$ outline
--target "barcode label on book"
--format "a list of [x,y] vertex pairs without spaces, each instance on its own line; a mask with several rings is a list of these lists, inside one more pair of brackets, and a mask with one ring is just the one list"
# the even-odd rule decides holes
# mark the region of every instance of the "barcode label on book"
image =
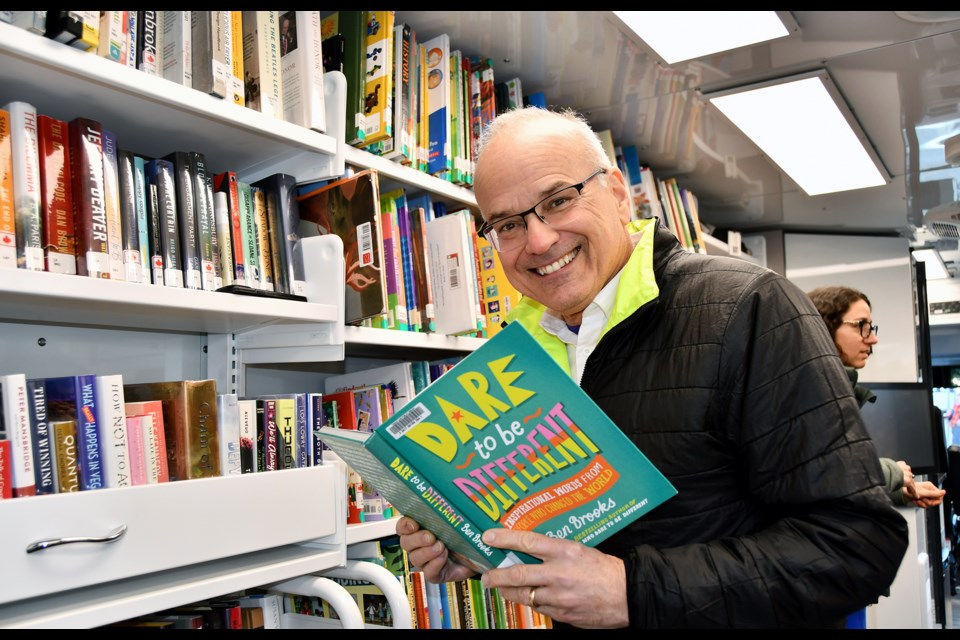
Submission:
[[446,263],[448,274],[448,279],[451,289],[456,289],[460,287],[459,276],[459,258],[457,253],[447,255],[446,259]]
[[370,222],[366,222],[357,226],[357,231],[360,267],[371,266],[374,262],[373,253],[373,248],[372,227]]
[[410,429],[429,417],[431,413],[423,403],[419,403],[406,409],[406,413],[398,418],[394,423],[386,427],[388,433],[396,439],[400,438]]

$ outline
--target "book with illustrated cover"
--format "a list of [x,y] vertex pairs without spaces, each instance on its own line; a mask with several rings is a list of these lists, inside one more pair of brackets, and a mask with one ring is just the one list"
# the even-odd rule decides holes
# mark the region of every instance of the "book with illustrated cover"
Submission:
[[161,400],[169,477],[170,481],[220,476],[216,380],[211,379],[199,380],[176,380],[128,384],[124,385],[125,398],[129,402]]
[[320,438],[403,513],[435,533],[462,562],[479,570],[538,561],[527,554],[485,546],[479,537],[485,530],[496,527],[530,530],[595,546],[676,494],[675,488],[520,324],[514,322],[469,355],[370,434],[321,428]]
[[[229,171],[214,175],[214,187],[215,193],[224,193],[226,197],[227,212],[229,216],[229,245],[231,250],[233,270],[233,277],[230,282],[252,286],[246,281],[245,272],[245,244],[237,174]],[[224,274],[224,283],[228,284],[226,274]]]
[[66,122],[40,113],[37,118],[40,179],[42,239],[46,271],[76,275],[76,247],[69,146],[68,126]]
[[365,11],[365,50],[363,99],[364,127],[364,146],[382,142],[393,136],[393,71],[392,64],[395,12],[391,10]]
[[345,323],[352,325],[387,312],[386,280],[383,273],[383,245],[380,234],[379,182],[377,170],[367,169],[333,182],[298,197],[301,238],[336,233],[343,241],[345,265]]
[[241,474],[256,472],[256,441],[257,437],[256,426],[256,399],[238,399],[239,438],[240,446],[240,470]]
[[479,270],[481,281],[481,297],[484,309],[486,338],[492,337],[501,330],[502,324],[507,316],[520,300],[521,294],[508,280],[502,266],[499,255],[485,237],[479,235],[475,238],[479,251],[480,257]]
[[53,440],[54,456],[56,468],[57,493],[63,493],[76,492],[80,490],[79,477],[77,431],[77,420],[51,420],[49,424]]
[[13,161],[12,188],[14,206],[17,248],[17,263],[19,268],[40,271],[44,271],[44,259],[41,212],[40,166],[37,125],[37,109],[33,104],[21,101],[6,103],[3,109],[9,112],[10,126],[11,156]]
[[81,491],[100,489],[107,486],[104,465],[104,444],[101,440],[97,417],[96,375],[91,374],[83,374],[46,378],[47,406],[48,420],[55,422],[68,421],[76,421],[76,446],[79,487]]
[[423,61],[425,68],[426,86],[421,88],[426,97],[427,131],[427,172],[431,174],[446,177],[448,171],[452,171],[450,101],[449,75],[450,43],[448,34],[441,34],[423,42],[425,57]]
[[432,286],[430,262],[426,232],[426,211],[421,207],[411,207],[408,200],[408,212],[410,224],[410,242],[411,261],[413,269],[413,281],[417,295],[417,304],[421,319],[423,332],[432,333],[436,331],[436,316]]
[[399,237],[399,228],[396,218],[396,207],[394,199],[381,195],[380,205],[381,215],[381,232],[384,249],[384,273],[388,307],[387,313],[382,316],[383,319],[380,328],[384,328],[404,331],[409,330],[405,290],[404,292]]
[[436,320],[436,333],[448,335],[457,335],[476,331],[478,327],[478,306],[474,298],[475,279],[470,264],[474,261],[473,242],[466,225],[466,217],[462,215],[445,215],[426,222],[427,252]]

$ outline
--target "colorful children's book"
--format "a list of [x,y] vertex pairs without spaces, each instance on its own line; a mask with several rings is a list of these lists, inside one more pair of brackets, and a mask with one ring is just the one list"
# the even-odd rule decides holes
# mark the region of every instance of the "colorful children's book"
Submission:
[[539,561],[526,554],[489,547],[480,540],[483,530],[496,527],[530,530],[595,546],[675,495],[676,489],[520,324],[512,323],[469,355],[371,433],[320,428],[320,438],[402,513],[414,518],[443,541],[459,561],[480,570]]

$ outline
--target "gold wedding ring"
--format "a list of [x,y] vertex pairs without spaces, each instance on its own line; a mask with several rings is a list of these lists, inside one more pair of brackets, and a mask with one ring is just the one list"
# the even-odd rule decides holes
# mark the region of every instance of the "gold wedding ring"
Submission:
[[529,592],[528,603],[530,608],[535,609],[536,607],[535,597],[536,591],[536,587],[532,587]]

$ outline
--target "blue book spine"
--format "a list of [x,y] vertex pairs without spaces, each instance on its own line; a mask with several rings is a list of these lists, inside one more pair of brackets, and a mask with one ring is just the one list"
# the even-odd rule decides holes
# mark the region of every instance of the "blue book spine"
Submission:
[[32,442],[36,490],[37,495],[52,494],[57,492],[57,486],[53,450],[46,405],[46,388],[44,379],[27,379],[27,392],[30,411],[30,421],[32,432]]
[[296,393],[296,409],[297,413],[296,428],[296,467],[299,468],[310,466],[309,449],[308,440],[309,442],[307,418],[307,393]]
[[97,400],[95,388],[96,376],[92,375],[77,375],[78,437],[80,441],[80,456],[83,462],[80,468],[81,472],[81,490],[88,490],[99,489],[105,487],[102,444],[96,418],[97,412]]

